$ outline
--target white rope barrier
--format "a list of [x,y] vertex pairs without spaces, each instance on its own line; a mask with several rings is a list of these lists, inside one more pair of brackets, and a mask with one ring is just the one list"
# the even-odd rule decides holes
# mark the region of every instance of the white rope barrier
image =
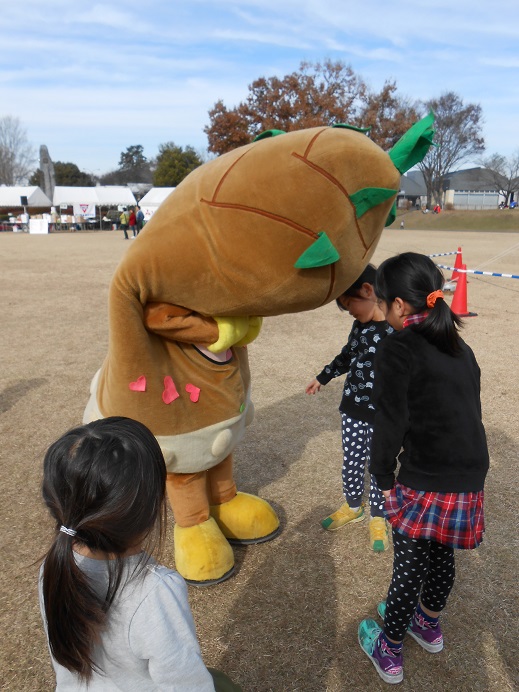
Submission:
[[459,273],[463,273],[479,275],[498,277],[508,278],[515,279],[519,279],[519,275],[510,274],[504,273],[488,272],[477,270],[464,269],[452,267],[447,266],[438,264],[437,266],[440,268],[451,271],[455,271]]

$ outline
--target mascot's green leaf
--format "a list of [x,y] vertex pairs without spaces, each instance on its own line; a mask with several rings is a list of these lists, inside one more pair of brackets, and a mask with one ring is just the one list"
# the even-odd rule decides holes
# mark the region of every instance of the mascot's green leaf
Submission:
[[340,255],[333,245],[325,232],[319,232],[317,240],[308,248],[301,255],[293,266],[298,269],[304,269],[313,268],[330,265],[340,259]]
[[410,169],[416,164],[423,160],[433,142],[434,131],[432,128],[434,121],[434,113],[431,111],[428,115],[413,125],[401,138],[388,153],[393,163],[399,172],[403,174]]
[[355,206],[357,218],[359,218],[370,209],[374,207],[393,196],[397,194],[397,190],[382,188],[364,188],[350,195],[350,200]]
[[263,132],[256,136],[253,140],[253,142],[268,138],[273,137],[287,133],[285,131],[276,129],[272,129]]
[[344,123],[336,123],[331,126],[335,128],[340,128],[349,129],[363,133],[366,133],[371,131],[371,126],[366,128],[358,127],[350,124]]
[[396,200],[392,206],[392,207],[385,223],[385,227],[389,226],[395,221],[396,217]]

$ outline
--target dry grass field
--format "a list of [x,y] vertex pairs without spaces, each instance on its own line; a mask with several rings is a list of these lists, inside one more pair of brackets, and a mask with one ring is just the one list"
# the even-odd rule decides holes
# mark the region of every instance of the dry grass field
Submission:
[[406,228],[415,230],[454,231],[464,231],[468,230],[494,232],[508,232],[519,233],[519,213],[517,209],[509,210],[495,210],[464,211],[458,210],[444,210],[439,214],[429,213],[425,214],[420,211],[413,210],[407,211],[398,211],[396,221],[393,225],[398,229],[403,220]]
[[[318,521],[341,503],[339,402],[343,381],[335,380],[314,397],[304,395],[305,384],[342,348],[352,320],[333,304],[313,312],[267,319],[259,339],[250,347],[256,419],[235,457],[239,487],[268,499],[279,512],[284,530],[277,540],[261,545],[235,549],[238,573],[223,585],[188,592],[206,664],[224,670],[248,692],[379,690],[386,688],[357,644],[356,632],[359,619],[375,616],[376,603],[385,596],[391,572],[392,551],[377,555],[369,550],[367,521],[328,535]],[[40,619],[37,597],[37,561],[48,545],[50,524],[40,498],[41,464],[45,448],[58,436],[81,421],[91,377],[101,364],[107,348],[107,296],[110,277],[127,244],[118,231],[42,236],[0,233],[1,343],[0,426],[1,550],[0,593],[0,689],[18,692],[41,692],[53,689],[54,681]],[[436,656],[427,653],[411,640],[405,645],[405,680],[399,689],[484,692],[518,690],[518,532],[517,507],[519,440],[517,364],[519,360],[519,280],[469,276],[468,307],[479,315],[466,320],[464,337],[473,348],[482,370],[482,402],[492,460],[486,492],[487,531],[483,545],[476,551],[457,552],[457,580],[443,619],[446,649]],[[461,246],[467,268],[519,274],[519,233],[385,230],[373,259],[376,263],[399,251],[412,250],[428,254],[452,251]],[[173,565],[171,543],[162,560]]]
[[439,214],[427,214],[411,209],[410,211],[398,210],[397,219],[394,224],[394,228],[400,228],[400,224],[403,220],[405,228],[411,228],[416,231],[465,231],[469,230],[476,231],[519,233],[519,214],[516,209],[484,209],[477,211],[444,210]]

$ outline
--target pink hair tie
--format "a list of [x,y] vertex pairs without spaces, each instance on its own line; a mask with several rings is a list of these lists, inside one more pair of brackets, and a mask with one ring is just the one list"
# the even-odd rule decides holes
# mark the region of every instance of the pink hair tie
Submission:
[[428,308],[433,308],[438,298],[444,299],[444,294],[442,290],[438,290],[431,292],[427,297],[426,303]]

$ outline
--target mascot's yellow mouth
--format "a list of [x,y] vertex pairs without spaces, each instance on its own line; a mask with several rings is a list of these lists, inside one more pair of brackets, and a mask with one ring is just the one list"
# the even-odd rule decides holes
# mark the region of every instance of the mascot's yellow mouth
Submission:
[[244,346],[252,342],[258,335],[261,329],[263,318],[254,316],[252,317],[243,317],[212,317],[217,323],[219,331],[219,339],[214,343],[206,348],[213,353],[219,353],[228,349],[232,346]]

